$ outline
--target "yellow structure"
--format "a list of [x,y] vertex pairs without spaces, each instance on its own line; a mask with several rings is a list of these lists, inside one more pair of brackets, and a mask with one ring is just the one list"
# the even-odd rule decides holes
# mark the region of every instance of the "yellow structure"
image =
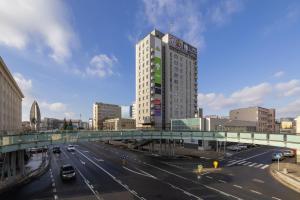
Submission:
[[113,130],[117,131],[118,130],[135,129],[135,121],[134,119],[118,118],[114,118],[112,119],[108,119],[103,122],[103,130]]
[[108,119],[117,118],[121,118],[121,107],[117,105],[112,104],[108,104],[99,102],[93,104],[93,129],[95,130],[99,130],[103,129],[103,124],[104,120]]
[[219,163],[217,162],[219,161],[214,161],[213,164],[214,168],[218,168]]
[[[299,115],[296,119],[296,133],[299,134],[300,134],[300,117]],[[298,153],[298,152],[297,151],[297,153]],[[299,151],[299,153],[300,153],[300,152]]]

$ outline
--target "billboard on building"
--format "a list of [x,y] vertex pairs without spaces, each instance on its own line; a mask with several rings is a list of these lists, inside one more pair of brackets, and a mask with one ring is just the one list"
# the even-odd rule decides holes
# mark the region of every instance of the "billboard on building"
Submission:
[[154,92],[155,98],[155,106],[154,113],[155,117],[160,117],[161,115],[161,93],[162,75],[162,49],[161,41],[160,39],[155,37],[155,42],[154,40],[155,45],[154,52],[154,76],[155,94]]
[[170,34],[167,35],[169,36],[168,39],[169,45],[182,52],[189,55],[194,58],[197,58],[197,48],[194,47],[188,44],[174,36]]

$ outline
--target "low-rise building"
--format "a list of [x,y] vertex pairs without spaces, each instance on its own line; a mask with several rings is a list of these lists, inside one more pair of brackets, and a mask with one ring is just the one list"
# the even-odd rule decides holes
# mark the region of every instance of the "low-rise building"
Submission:
[[270,109],[259,107],[250,107],[246,108],[242,108],[236,109],[230,111],[230,119],[234,120],[251,121],[256,122],[257,124],[257,129],[256,127],[257,132],[275,132],[275,109]]
[[116,130],[114,131],[121,130],[127,130],[134,129],[136,128],[135,124],[135,120],[134,119],[122,118],[114,118],[112,119],[108,119],[104,120],[103,125],[103,130]]
[[299,115],[296,119],[296,133],[299,134],[300,134],[300,117]]
[[104,120],[108,119],[117,118],[121,118],[121,107],[113,104],[99,103],[98,102],[93,104],[93,129],[95,130],[99,130],[103,129],[103,124]]
[[280,132],[285,133],[294,133],[296,132],[295,128],[296,130],[296,122],[294,118],[281,118],[280,121]]

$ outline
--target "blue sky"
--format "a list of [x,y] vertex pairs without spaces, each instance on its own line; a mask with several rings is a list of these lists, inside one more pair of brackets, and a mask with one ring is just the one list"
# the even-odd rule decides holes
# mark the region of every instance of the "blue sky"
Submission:
[[60,1],[56,0],[46,1],[0,1],[0,54],[13,74],[26,96],[23,102],[23,119],[28,120],[30,104],[36,99],[41,107],[42,117],[77,118],[82,114],[82,119],[87,120],[91,115],[93,102],[99,101],[127,106],[133,102],[135,97],[135,42],[154,28],[177,35],[198,48],[199,55],[198,96],[199,106],[204,108],[204,114],[228,115],[228,111],[233,108],[256,105],[277,108],[277,117],[300,115],[300,1],[272,0],[227,0],[217,1],[197,0],[185,1],[165,0],[161,1],[151,0],[112,1],[82,0]]

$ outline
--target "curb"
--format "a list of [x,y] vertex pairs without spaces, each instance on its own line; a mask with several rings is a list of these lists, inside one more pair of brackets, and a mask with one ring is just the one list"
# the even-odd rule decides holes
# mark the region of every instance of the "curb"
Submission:
[[26,175],[17,180],[15,183],[8,184],[8,185],[2,188],[0,188],[0,194],[3,193],[7,192],[13,189],[21,186],[27,184],[33,180],[39,177],[45,173],[49,169],[50,165],[51,156],[49,154],[47,158],[42,163],[37,169],[30,172]]
[[274,178],[279,182],[289,188],[299,193],[300,193],[300,182],[292,177],[289,176],[279,171],[272,169],[269,170],[269,171],[273,178]]

